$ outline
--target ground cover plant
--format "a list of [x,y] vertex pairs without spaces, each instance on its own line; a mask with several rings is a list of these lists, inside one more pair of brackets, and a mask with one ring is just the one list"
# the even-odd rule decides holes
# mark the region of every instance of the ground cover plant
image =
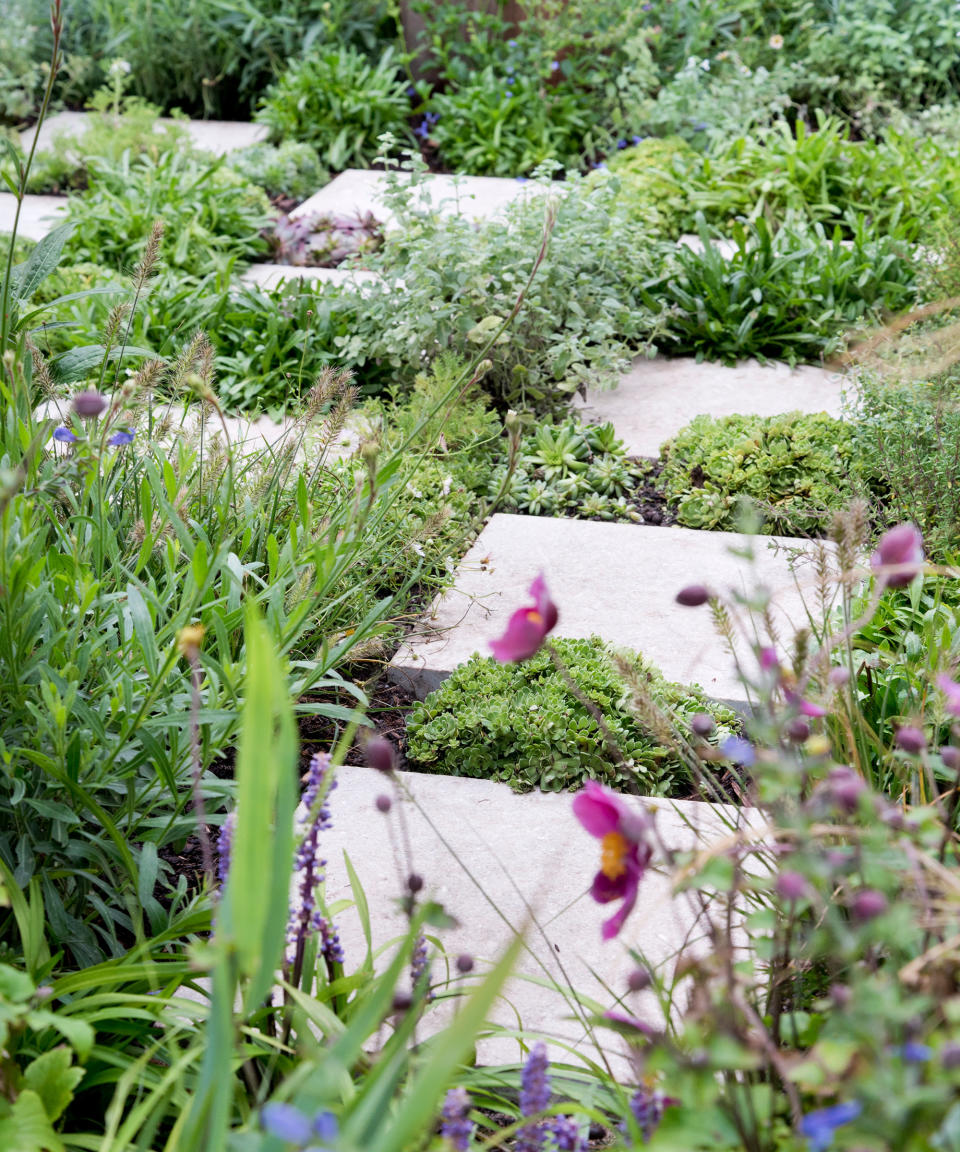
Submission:
[[[697,687],[671,684],[640,657],[631,653],[613,653],[596,637],[584,640],[556,640],[552,648],[519,665],[502,666],[489,657],[476,656],[455,670],[443,685],[414,707],[408,726],[407,758],[420,769],[505,781],[520,792],[536,787],[548,792],[578,787],[587,780],[598,780],[622,791],[646,795],[682,795],[693,785],[671,747],[670,730],[686,732],[694,714],[707,717],[714,741],[733,734],[737,722],[734,712],[708,701]],[[645,725],[633,712],[624,681],[624,667],[632,680],[641,681],[669,720],[665,731]],[[602,715],[604,730],[599,726],[595,713]]]

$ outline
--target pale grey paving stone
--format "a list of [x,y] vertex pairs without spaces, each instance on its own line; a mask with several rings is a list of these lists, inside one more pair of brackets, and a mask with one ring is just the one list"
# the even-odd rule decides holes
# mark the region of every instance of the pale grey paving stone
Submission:
[[[700,236],[692,234],[682,234],[678,241],[678,245],[686,247],[699,254],[703,252],[705,247]],[[734,241],[724,238],[712,238],[712,245],[728,260],[737,250],[737,246]]]
[[612,422],[629,455],[658,457],[661,445],[699,414],[720,417],[734,414],[772,416],[795,410],[807,413],[825,412],[834,417],[842,416],[844,392],[851,390],[851,379],[822,367],[806,365],[793,369],[783,363],[760,364],[752,359],[732,367],[710,362],[697,363],[693,358],[638,358],[614,390],[588,389],[586,400],[575,400],[585,420],[592,422]]
[[[635,966],[626,949],[640,949],[653,966],[671,974],[678,952],[702,954],[706,949],[705,926],[690,895],[673,896],[667,876],[658,872],[661,850],[641,885],[638,903],[619,939],[602,942],[601,925],[618,905],[597,906],[588,893],[600,860],[599,843],[583,830],[572,813],[570,793],[515,795],[505,783],[398,771],[399,792],[413,798],[398,801],[388,779],[370,768],[343,767],[330,800],[333,826],[322,834],[322,851],[327,862],[327,903],[354,900],[342,854],[347,853],[358,874],[370,911],[374,950],[405,934],[406,922],[397,905],[403,890],[393,843],[402,844],[400,806],[413,860],[400,863],[404,874],[410,867],[424,878],[423,897],[438,900],[460,923],[454,930],[427,930],[441,939],[452,971],[456,955],[467,952],[477,959],[480,972],[499,957],[520,930],[529,945],[491,1019],[506,1027],[521,1026],[552,1039],[551,1056],[561,1059],[597,1059],[595,1044],[560,989],[537,985],[523,977],[554,981],[613,1010],[614,995],[627,996],[627,977]],[[763,825],[757,812],[702,803],[628,798],[629,805],[654,811],[660,844],[680,851],[727,837],[738,821],[757,837]],[[355,907],[336,915],[349,971],[362,962],[366,947]],[[517,1040],[496,1035],[480,1041],[478,1062],[493,1065],[523,1059]],[[662,1027],[663,1019],[652,993],[627,997],[631,1011],[653,1027]],[[628,1075],[621,1039],[605,1028],[595,1035],[622,1075]],[[425,1025],[432,1032],[452,1018],[443,1004],[434,1006]],[[394,809],[387,817],[375,809],[375,798],[384,792],[394,797]],[[433,966],[434,981],[447,979],[442,957]]]
[[[162,118],[157,121],[158,128],[172,123],[185,129],[197,147],[217,155],[224,155],[230,152],[267,139],[268,130],[265,125],[239,121],[225,121],[175,120],[168,118]],[[92,117],[97,114],[65,111],[48,118],[41,127],[38,145],[39,149],[50,149],[55,136],[63,135],[79,139],[87,129]],[[32,128],[21,133],[21,145],[26,151],[31,147],[34,133]]]
[[[418,202],[433,207],[445,216],[462,215],[477,220],[500,216],[509,205],[519,200],[543,195],[544,186],[535,182],[521,182],[514,179],[430,174],[423,177],[422,185],[415,195]],[[397,226],[393,215],[386,207],[382,199],[385,177],[381,172],[351,169],[342,173],[290,213],[291,217],[332,214],[352,216],[369,212],[388,228]]]
[[706,583],[720,593],[753,590],[757,575],[773,596],[772,611],[785,636],[807,622],[803,592],[813,604],[813,564],[800,564],[795,577],[785,550],[794,552],[812,548],[808,541],[766,536],[755,537],[756,570],[728,551],[746,541],[736,534],[583,520],[494,514],[456,571],[454,586],[435,603],[417,630],[399,649],[389,668],[390,678],[424,697],[473,654],[490,655],[489,642],[503,633],[511,613],[530,602],[528,587],[541,570],[559,610],[558,636],[582,639],[594,634],[609,642],[642,652],[672,681],[699,683],[709,696],[743,708],[747,699],[732,659],[714,629],[708,607],[690,609],[675,603],[676,593],[685,585]]
[[303,267],[283,264],[259,263],[252,265],[244,271],[240,278],[241,282],[256,285],[268,291],[292,280],[326,283],[347,287],[359,288],[366,284],[376,282],[381,279],[375,272],[358,269]]
[[[40,240],[62,221],[60,217],[65,213],[67,200],[63,197],[41,195],[28,195],[24,197],[18,228],[18,235],[36,241]],[[10,193],[0,193],[0,233],[8,233],[12,231],[16,214],[16,198]]]

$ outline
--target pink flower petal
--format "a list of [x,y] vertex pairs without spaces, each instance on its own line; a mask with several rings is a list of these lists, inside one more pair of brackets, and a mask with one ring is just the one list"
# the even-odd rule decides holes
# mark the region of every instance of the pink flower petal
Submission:
[[584,790],[576,795],[573,800],[573,812],[587,832],[595,837],[600,838],[619,829],[622,812],[615,796],[594,781],[588,781]]
[[947,707],[950,712],[955,715],[960,715],[960,684],[958,684],[945,674],[942,674],[937,677],[937,685],[944,694],[946,698]]
[[631,872],[627,874],[631,882],[627,885],[623,902],[615,914],[602,924],[602,939],[606,941],[615,938],[619,933],[636,903],[639,885],[640,874]]
[[521,608],[512,614],[502,637],[489,643],[496,661],[503,663],[522,661],[535,654],[542,645],[545,633],[537,613],[529,608]]

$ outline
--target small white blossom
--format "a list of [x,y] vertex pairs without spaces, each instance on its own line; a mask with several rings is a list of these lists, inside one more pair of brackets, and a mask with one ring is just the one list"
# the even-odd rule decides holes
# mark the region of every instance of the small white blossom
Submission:
[[115,78],[130,74],[132,67],[128,61],[123,59],[118,58],[113,60],[109,67],[109,73],[110,77]]

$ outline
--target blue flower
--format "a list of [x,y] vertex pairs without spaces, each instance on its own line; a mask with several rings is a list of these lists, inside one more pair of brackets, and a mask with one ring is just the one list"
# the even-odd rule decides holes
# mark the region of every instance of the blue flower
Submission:
[[417,91],[415,87],[411,85],[406,88],[406,94],[411,98],[417,95]]
[[550,70],[554,72],[560,69],[560,61],[555,60],[550,63]]
[[857,1119],[863,1110],[859,1101],[850,1101],[810,1113],[803,1117],[800,1126],[801,1134],[808,1139],[809,1152],[826,1152],[832,1145],[836,1129]]
[[510,90],[508,90],[504,92],[504,97],[507,98],[511,98],[513,94]]
[[53,433],[53,439],[58,442],[63,443],[73,443],[77,442],[78,438],[74,432],[65,426],[58,426]]
[[429,134],[429,125],[425,118],[415,130],[415,134],[426,140]]
[[933,1050],[928,1046],[918,1042],[914,1041],[906,1043],[899,1048],[899,1054],[904,1061],[910,1063],[925,1063],[931,1059],[933,1055]]
[[637,146],[644,138],[643,136],[634,134],[632,137],[632,143]]
[[133,431],[125,430],[119,430],[110,437],[107,442],[110,447],[120,447],[128,445],[133,441],[135,434]]
[[526,183],[529,179],[525,176],[518,176],[515,178],[518,183]]
[[506,80],[507,85],[513,85],[515,82],[515,76],[509,75]]
[[507,46],[510,48],[514,48],[517,46],[517,42],[514,38],[507,41]]
[[436,124],[440,118],[440,113],[427,111],[425,115],[426,122],[431,125]]
[[616,145],[619,150],[624,150],[627,146],[627,140],[622,138],[618,140]]
[[708,130],[710,126],[709,123],[703,121],[699,121],[692,124],[693,131],[698,132],[702,132]]
[[756,758],[754,748],[748,741],[741,738],[730,736],[721,744],[720,749],[724,756],[740,766],[749,767],[755,763]]
[[604,169],[607,167],[604,161],[597,161],[592,164],[592,169]]
[[[330,1145],[337,1138],[338,1128],[336,1117],[330,1112],[320,1111],[312,1119],[295,1106],[279,1102],[270,1102],[263,1107],[260,1116],[262,1125],[267,1133],[287,1143],[296,1145],[305,1152],[316,1152]],[[320,1140],[319,1144],[312,1143],[316,1139]]]

